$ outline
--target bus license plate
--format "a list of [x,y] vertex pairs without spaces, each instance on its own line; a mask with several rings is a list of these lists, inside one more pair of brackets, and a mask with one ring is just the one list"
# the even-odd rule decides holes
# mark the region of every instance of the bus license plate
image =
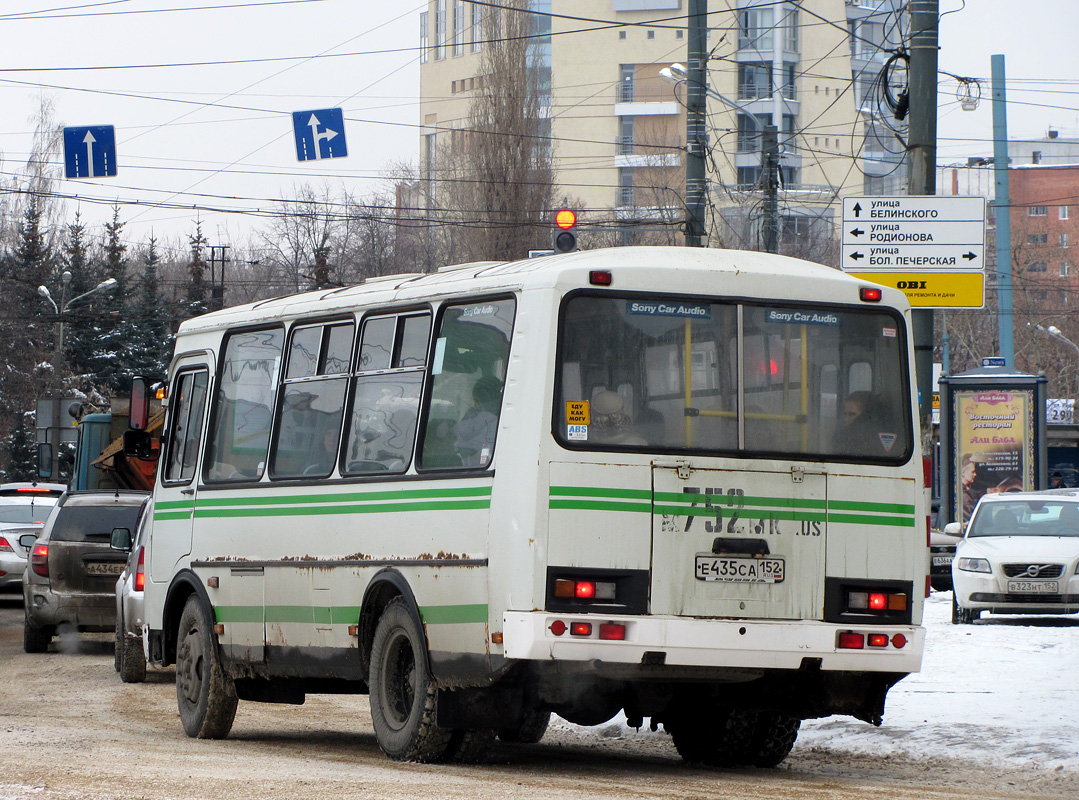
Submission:
[[1008,581],[1007,589],[1008,593],[1025,594],[1059,594],[1059,581]]
[[695,576],[698,580],[718,582],[747,583],[781,583],[784,579],[784,558],[760,558],[718,557],[707,553],[707,555],[696,555]]
[[124,566],[123,562],[88,562],[86,566],[88,575],[97,576],[119,576],[123,570]]

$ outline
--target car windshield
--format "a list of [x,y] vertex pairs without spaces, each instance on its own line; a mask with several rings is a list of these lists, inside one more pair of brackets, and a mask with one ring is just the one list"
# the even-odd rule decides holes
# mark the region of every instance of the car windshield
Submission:
[[54,497],[49,499],[38,499],[33,502],[0,503],[0,523],[14,523],[23,524],[44,522],[56,501]]
[[1004,502],[984,503],[978,508],[967,533],[967,537],[1002,536],[1069,536],[1079,538],[1079,503],[1048,500],[1016,500]]

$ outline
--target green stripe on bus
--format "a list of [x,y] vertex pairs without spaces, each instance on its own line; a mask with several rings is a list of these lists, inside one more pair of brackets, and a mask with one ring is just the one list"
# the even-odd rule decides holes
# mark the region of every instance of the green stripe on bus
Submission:
[[810,498],[798,498],[743,495],[711,494],[692,492],[679,493],[667,492],[656,492],[654,496],[657,502],[674,503],[701,506],[708,505],[720,507],[742,507],[751,506],[774,507],[796,507],[825,509],[827,501]]
[[565,509],[611,511],[635,512],[652,513],[652,507],[650,503],[627,503],[614,501],[592,500],[563,500],[553,498],[549,499],[549,509]]
[[549,492],[550,496],[597,497],[602,497],[644,500],[650,501],[652,494],[649,490],[643,490],[597,487],[551,486]]
[[489,509],[491,500],[486,498],[477,500],[455,500],[384,503],[372,505],[322,506],[301,506],[249,508],[197,508],[194,513],[195,518],[233,518],[244,517],[342,515],[380,513],[391,513],[409,511],[458,510]]
[[[354,624],[359,621],[360,606],[337,606],[333,607],[296,605],[280,606],[239,606],[217,605],[215,609],[216,620],[221,623],[312,624],[326,624],[339,625]],[[463,624],[486,623],[488,619],[488,604],[461,604],[452,605],[424,606],[420,608],[421,618],[428,624]]]
[[194,499],[187,499],[189,500],[167,501],[160,501],[155,503],[155,510],[166,510],[189,509],[194,507]]
[[828,510],[864,511],[872,512],[904,514],[913,515],[915,511],[915,506],[908,504],[878,503],[874,502],[830,500],[828,504]]
[[490,486],[478,487],[404,490],[295,495],[271,495],[257,491],[242,497],[210,497],[200,496],[198,500],[198,508],[224,506],[267,505],[292,505],[377,502],[386,500],[439,499],[490,497],[492,491]]
[[192,510],[186,510],[188,511],[176,512],[171,512],[159,513],[155,511],[153,519],[156,521],[189,520],[192,518]]
[[[827,515],[823,512],[818,510],[771,510],[767,512],[767,518],[778,520],[824,521]],[[701,506],[694,508],[679,506],[657,506],[653,507],[655,514],[686,517],[690,516],[704,518],[717,516],[715,512],[724,510],[716,507],[710,515],[708,508]],[[740,516],[747,518],[754,518],[758,516],[754,509],[739,508]]]

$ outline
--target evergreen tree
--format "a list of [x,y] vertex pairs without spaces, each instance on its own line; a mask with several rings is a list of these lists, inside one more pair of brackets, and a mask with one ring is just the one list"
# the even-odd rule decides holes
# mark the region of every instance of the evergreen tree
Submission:
[[74,222],[67,226],[67,236],[63,251],[63,270],[57,282],[61,285],[52,290],[54,300],[61,309],[64,326],[64,340],[60,345],[63,349],[61,362],[65,367],[61,380],[73,375],[93,375],[95,364],[96,340],[100,332],[100,322],[95,314],[89,313],[89,304],[81,302],[64,311],[63,306],[96,286],[99,281],[98,271],[91,261],[87,246],[85,225],[81,221],[81,215],[77,213]]
[[37,476],[36,463],[36,448],[33,412],[25,412],[17,415],[7,441],[6,469],[0,470],[0,481],[28,481],[35,480]]
[[132,375],[164,378],[167,370],[167,359],[171,350],[169,346],[166,313],[163,308],[160,295],[158,272],[160,261],[156,239],[151,237],[142,258],[143,274],[139,285],[140,291],[132,293],[128,310],[130,328],[125,355],[125,360]]
[[127,392],[130,384],[131,368],[126,357],[129,339],[134,332],[127,303],[126,282],[127,248],[122,239],[124,223],[120,221],[119,208],[115,206],[112,221],[105,224],[104,260],[101,279],[114,279],[118,284],[107,292],[95,297],[99,304],[108,303],[96,316],[98,334],[95,340],[92,364],[96,383],[102,388],[117,393]]
[[196,233],[189,238],[191,249],[191,261],[189,265],[189,271],[190,281],[187,288],[187,316],[192,317],[206,313],[208,309],[207,298],[207,285],[205,279],[206,265],[203,259],[203,251],[207,244],[207,240],[204,236],[201,229],[201,221],[196,224]]

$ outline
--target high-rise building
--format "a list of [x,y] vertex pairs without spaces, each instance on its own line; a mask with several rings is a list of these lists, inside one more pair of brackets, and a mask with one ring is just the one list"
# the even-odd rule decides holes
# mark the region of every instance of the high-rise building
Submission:
[[[901,0],[712,0],[707,18],[708,138],[706,151],[709,184],[707,222],[710,245],[759,249],[762,202],[761,130],[774,124],[780,138],[779,226],[781,251],[831,261],[841,197],[848,194],[891,194],[905,192],[905,170],[894,110],[905,79],[903,58],[895,56],[907,26]],[[530,18],[533,82],[541,103],[534,134],[549,138],[556,200],[578,205],[582,221],[612,232],[609,242],[681,241],[685,209],[686,85],[662,74],[687,59],[687,0],[521,0]],[[462,0],[432,0],[420,16],[422,145],[421,172],[430,198],[437,197],[441,162],[453,148],[454,132],[467,128],[472,100],[500,76],[485,75],[484,51],[500,38],[512,3],[475,3]]]

